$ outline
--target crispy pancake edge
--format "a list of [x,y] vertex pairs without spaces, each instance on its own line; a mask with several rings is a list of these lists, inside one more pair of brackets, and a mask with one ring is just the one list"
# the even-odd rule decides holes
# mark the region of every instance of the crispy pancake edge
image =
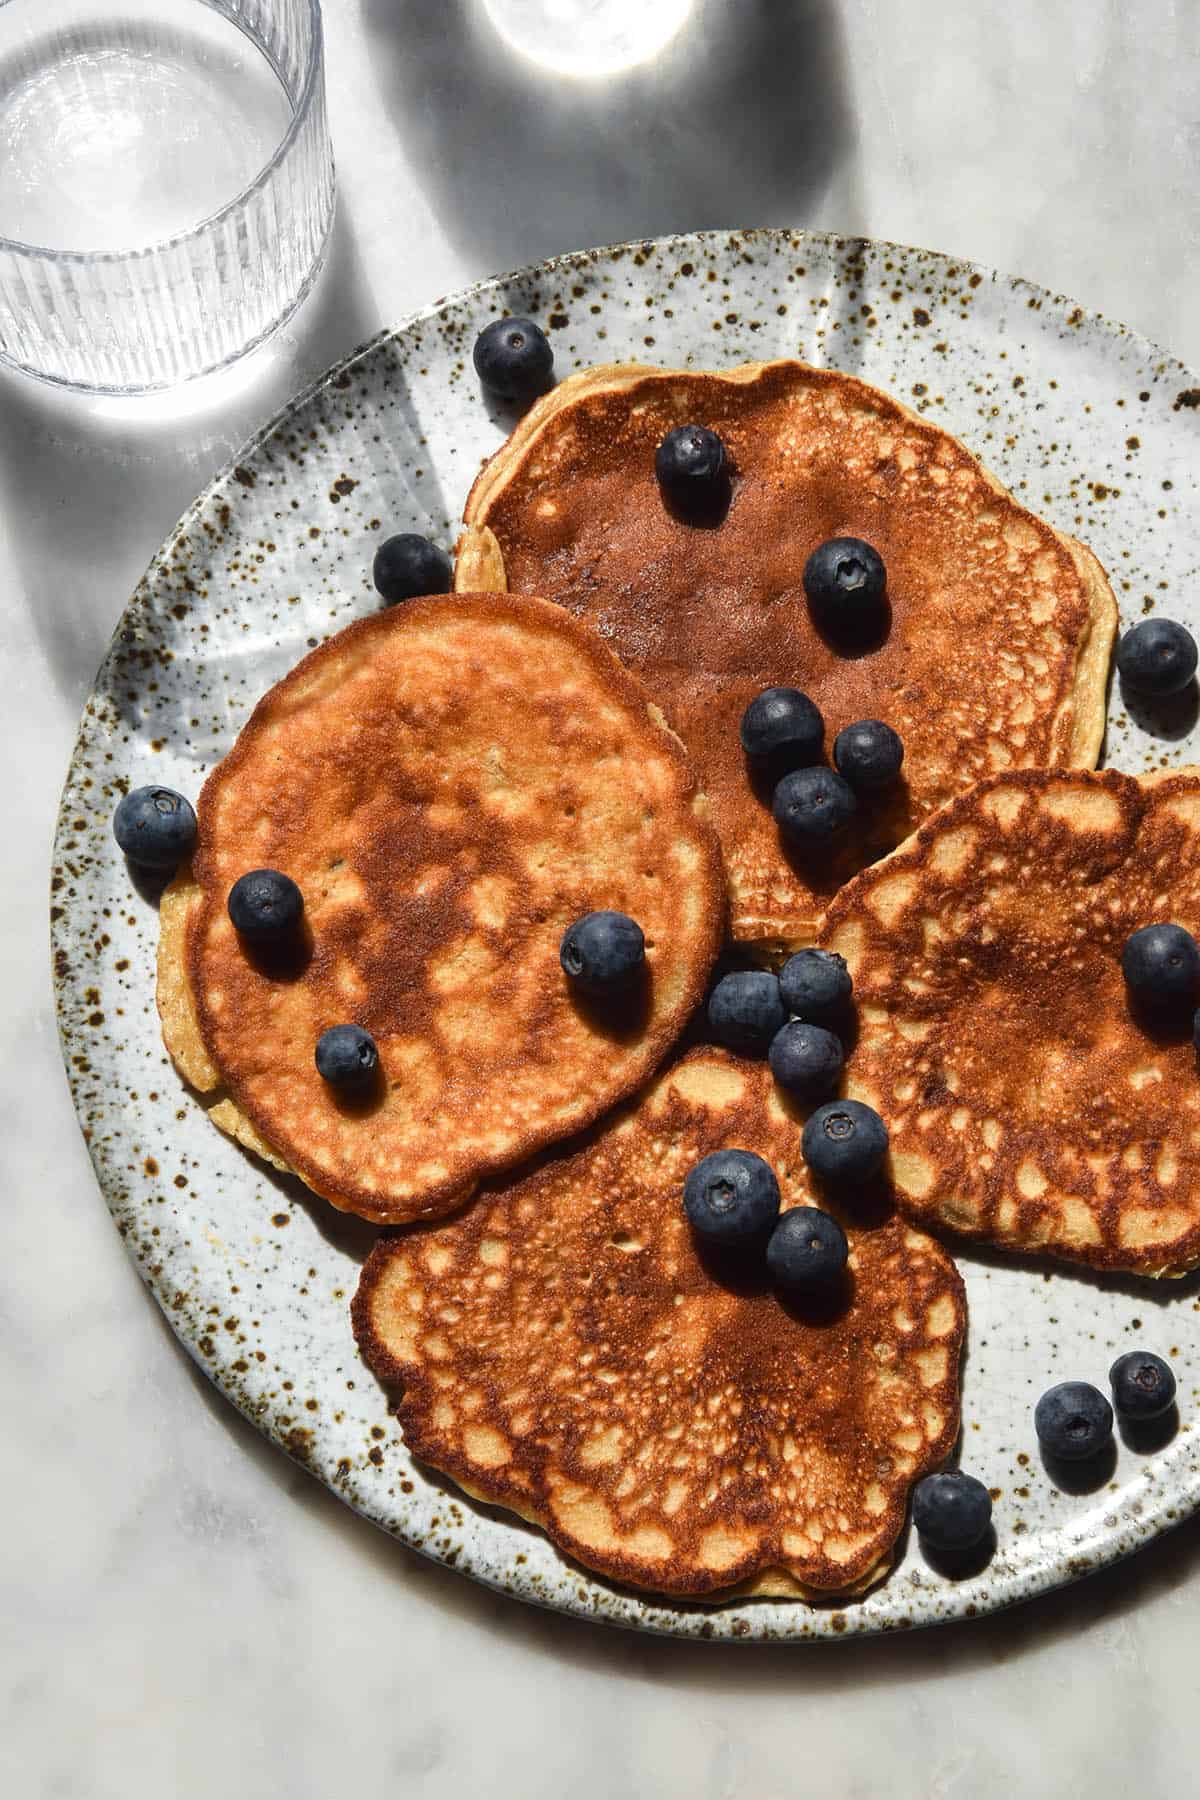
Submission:
[[[517,478],[536,441],[568,407],[601,394],[620,395],[643,383],[706,379],[747,387],[769,371],[792,368],[829,376],[894,409],[901,419],[925,435],[933,433],[952,442],[978,469],[994,493],[1024,517],[1050,532],[1071,558],[1080,580],[1088,620],[1074,645],[1075,660],[1063,696],[1050,722],[1050,767],[1094,767],[1103,744],[1109,664],[1118,623],[1118,608],[1106,575],[1094,552],[1023,507],[962,441],[910,409],[885,390],[837,370],[816,370],[794,358],[743,364],[727,371],[677,370],[633,363],[598,365],[568,377],[533,407],[475,480],[464,509],[464,529],[457,547],[455,585],[464,589],[478,585],[508,587],[501,545],[485,522],[490,508]],[[734,935],[751,953],[771,960],[813,941],[822,911],[816,906],[808,916],[781,920],[746,917],[735,921]]]
[[[483,1177],[516,1165],[565,1134],[560,1130],[527,1131],[501,1164],[487,1164],[470,1183],[450,1182],[427,1194],[420,1209],[381,1208],[371,1196],[334,1191],[306,1159],[291,1154],[286,1160],[270,1144],[270,1123],[225,1076],[213,1059],[194,973],[195,948],[201,928],[202,888],[190,869],[179,876],[195,886],[192,896],[181,895],[177,914],[168,913],[158,954],[158,1002],[166,1048],[187,1082],[201,1092],[216,1090],[207,1111],[218,1127],[275,1167],[296,1174],[311,1190],[338,1207],[384,1224],[444,1214],[463,1205]],[[646,712],[649,730],[662,736],[664,753],[678,770],[680,799],[693,822],[702,864],[695,878],[712,898],[703,910],[704,940],[697,945],[692,976],[675,1011],[675,1023],[666,1020],[652,1035],[657,1039],[642,1071],[613,1087],[598,1104],[581,1108],[566,1135],[582,1130],[648,1080],[666,1057],[704,995],[711,967],[723,940],[726,914],[724,871],[719,844],[687,753],[639,681],[620,664],[592,629],[546,601],[502,594],[433,596],[404,603],[403,618],[419,621],[432,610],[445,609],[456,616],[461,602],[485,602],[517,621],[533,616],[567,638],[629,707]],[[200,826],[197,861],[203,856],[206,829],[205,791],[223,769],[236,765],[244,735],[259,711],[290,684],[301,682],[329,645],[387,628],[401,615],[383,612],[357,621],[307,655],[261,699],[227,756],[208,776],[197,807]]]
[[[997,773],[943,804],[909,838],[842,888],[828,907],[818,933],[818,942],[824,945],[883,872],[929,849],[944,829],[970,813],[978,797],[998,787],[1020,785],[1036,793],[1047,782],[1069,784],[1080,780],[1111,791],[1134,790],[1140,793],[1179,784],[1200,784],[1200,765],[1184,765],[1138,777],[1116,770],[1014,770]],[[1041,1257],[1102,1272],[1134,1274],[1151,1280],[1182,1278],[1200,1265],[1200,1212],[1194,1227],[1172,1246],[1167,1261],[1150,1250],[1140,1257],[1112,1251],[1107,1244],[1089,1250],[1053,1243],[1037,1245],[1005,1240],[987,1228],[958,1225],[941,1216],[936,1204],[922,1205],[896,1189],[898,1209],[916,1226],[953,1242],[970,1243],[1015,1256]],[[853,1055],[848,1060],[847,1074],[854,1077]]]
[[156,1001],[164,1044],[177,1071],[200,1098],[213,1125],[282,1173],[291,1173],[290,1167],[272,1148],[231,1099],[201,1037],[194,996],[186,975],[185,942],[190,917],[201,896],[188,862],[179,869],[160,899],[160,933],[157,957]]
[[[799,1579],[789,1568],[772,1563],[753,1568],[733,1583],[648,1580],[631,1558],[610,1556],[603,1572],[589,1564],[585,1548],[555,1521],[549,1510],[519,1503],[508,1488],[482,1480],[480,1467],[423,1435],[421,1421],[424,1410],[405,1410],[405,1388],[410,1385],[428,1393],[426,1366],[401,1361],[376,1330],[373,1313],[376,1292],[385,1278],[395,1246],[427,1231],[454,1230],[463,1222],[450,1219],[382,1235],[364,1263],[350,1309],[355,1338],[364,1362],[384,1385],[410,1451],[453,1482],[474,1501],[513,1513],[541,1531],[561,1553],[596,1576],[645,1592],[694,1603],[720,1605],[741,1598],[799,1600],[813,1604],[857,1597],[882,1580],[892,1568],[894,1547],[904,1529],[909,1497],[917,1482],[946,1461],[961,1431],[961,1375],[968,1320],[965,1284],[953,1260],[930,1234],[924,1241],[940,1252],[955,1310],[954,1328],[936,1339],[948,1354],[947,1374],[938,1392],[945,1406],[944,1423],[936,1438],[927,1444],[898,1491],[890,1491],[877,1536],[887,1539],[884,1549],[843,1581],[824,1584]],[[737,1068],[740,1060],[722,1050],[704,1045],[686,1053],[643,1091],[603,1121],[534,1165],[535,1169],[584,1150],[637,1113],[641,1103],[679,1068],[695,1061]],[[495,1181],[479,1191],[474,1203],[485,1204],[488,1191],[502,1185]],[[532,1170],[515,1171],[516,1182]]]

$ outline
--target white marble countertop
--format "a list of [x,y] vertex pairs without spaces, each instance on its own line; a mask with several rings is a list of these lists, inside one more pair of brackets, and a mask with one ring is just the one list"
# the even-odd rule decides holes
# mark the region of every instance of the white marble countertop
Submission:
[[1131,1563],[1008,1615],[930,1634],[823,1649],[711,1649],[604,1632],[507,1603],[383,1539],[256,1436],[200,1378],[138,1283],[97,1192],[61,1075],[46,963],[46,877],[52,822],[80,706],[113,624],[154,549],[207,478],[287,395],[357,341],[463,281],[570,247],[674,229],[780,223],[888,237],[969,256],[1077,296],[1200,364],[1199,10],[1178,0],[1132,5],[1036,0],[904,6],[883,0],[699,0],[693,20],[657,68],[580,86],[505,52],[473,0],[326,0],[330,105],[341,191],[332,257],[318,289],[289,329],[220,396],[141,407],[70,399],[11,376],[0,379],[0,637],[6,870],[0,895],[4,1078],[0,1091],[0,1326],[5,1352],[2,1779],[8,1794],[70,1800],[392,1794],[554,1796],[955,1796],[1168,1794],[1193,1786],[1194,1610],[1200,1602],[1200,1521],[1186,1525]]

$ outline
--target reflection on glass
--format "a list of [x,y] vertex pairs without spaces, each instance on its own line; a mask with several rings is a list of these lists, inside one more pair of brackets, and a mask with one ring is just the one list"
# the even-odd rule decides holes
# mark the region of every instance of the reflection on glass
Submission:
[[657,55],[677,34],[693,10],[696,0],[482,0],[483,8],[498,33],[511,48],[545,68],[575,77],[603,77],[636,67]]

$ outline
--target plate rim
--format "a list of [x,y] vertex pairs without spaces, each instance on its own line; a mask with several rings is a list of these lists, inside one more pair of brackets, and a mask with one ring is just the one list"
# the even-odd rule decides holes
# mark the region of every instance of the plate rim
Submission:
[[[636,1609],[619,1614],[596,1610],[581,1592],[571,1605],[561,1596],[519,1586],[457,1546],[449,1555],[428,1539],[414,1543],[356,1481],[332,1482],[323,1470],[292,1450],[266,1416],[258,1416],[238,1390],[222,1381],[220,1367],[205,1360],[195,1336],[178,1330],[165,1279],[157,1280],[121,1230],[125,1252],[179,1344],[221,1396],[269,1442],[361,1517],[410,1549],[506,1597],[589,1622],[688,1641],[768,1643],[816,1643],[920,1629],[994,1614],[1026,1599],[1040,1598],[1135,1553],[1200,1512],[1200,1470],[1185,1490],[1158,1491],[1132,1522],[1106,1527],[1055,1560],[1049,1579],[1030,1593],[1018,1572],[996,1578],[986,1604],[895,1620],[856,1617],[854,1597],[834,1597],[813,1607],[796,1606],[808,1618],[825,1615],[825,1628],[764,1629],[767,1602],[730,1600],[714,1608],[618,1587],[579,1565],[578,1574]],[[946,274],[976,275],[1078,316],[1071,321],[1131,347],[1163,376],[1179,375],[1187,386],[1200,386],[1200,373],[1137,329],[1031,280],[964,257],[884,238],[784,227],[728,227],[641,237],[566,252],[464,284],[409,312],[333,361],[273,411],[217,470],[164,536],[120,614],[83,702],[55,817],[50,866],[64,859],[73,781],[89,733],[88,705],[119,641],[146,608],[154,574],[164,555],[236,474],[294,414],[309,406],[357,363],[446,311],[530,280],[635,254],[700,248],[721,254],[759,244],[813,246],[833,261],[855,250],[928,260]],[[55,919],[51,891],[50,958],[58,1039],[72,1105],[104,1203],[117,1223],[111,1175],[80,1114],[70,1057],[88,1044],[71,1033],[75,975],[59,976],[56,954],[73,944],[67,910]],[[719,1615],[733,1621],[743,1605],[746,1629],[705,1630],[706,1622]],[[578,1566],[556,1551],[565,1568],[574,1574]],[[486,1508],[486,1513],[508,1523],[500,1509]],[[474,1505],[451,1486],[452,1499]]]

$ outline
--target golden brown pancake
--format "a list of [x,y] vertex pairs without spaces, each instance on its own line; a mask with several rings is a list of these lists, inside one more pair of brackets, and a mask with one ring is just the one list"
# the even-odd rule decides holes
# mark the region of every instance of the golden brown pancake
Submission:
[[[782,360],[716,374],[614,365],[572,376],[537,404],[477,479],[466,508],[455,581],[539,593],[593,622],[624,662],[643,676],[694,757],[727,856],[734,937],[766,948],[810,941],[823,906],[850,875],[902,840],[935,806],[989,772],[1011,766],[1094,766],[1100,748],[1116,606],[1096,557],[1021,507],[955,438],[854,377]],[[889,802],[864,807],[837,854],[801,860],[785,851],[770,813],[770,788],[752,788],[739,742],[739,718],[754,694],[771,685],[799,686],[818,704],[826,720],[828,752],[838,729],[862,717],[882,717],[905,742],[904,782]],[[891,630],[873,654],[839,655],[813,627],[801,582],[807,557],[824,539],[847,535],[866,538],[885,558]],[[720,434],[736,468],[729,514],[713,529],[680,522],[664,504],[654,474],[654,449],[668,431],[684,421],[705,424]]]
[[697,1159],[722,1146],[750,1147],[773,1164],[786,1206],[813,1203],[800,1153],[800,1121],[782,1104],[766,1067],[700,1048],[669,1068],[645,1095],[574,1148],[481,1193],[456,1221],[382,1238],[367,1261],[352,1308],[356,1335],[369,1367],[402,1390],[396,1408],[409,1449],[476,1496],[539,1524],[559,1548],[608,1578],[669,1595],[714,1599],[738,1592],[806,1598],[860,1590],[887,1570],[911,1484],[944,1458],[958,1434],[958,1360],[965,1327],[964,1288],[950,1258],[934,1241],[870,1204],[838,1212],[850,1242],[849,1282],[831,1304],[786,1304],[763,1281],[761,1263],[739,1273],[698,1250],[682,1209],[682,1182]]
[[[314,652],[264,698],[201,794],[197,855],[168,896],[160,961],[160,1004],[167,1046],[197,1088],[220,1092],[218,1124],[289,1167],[336,1206],[389,1222],[441,1214],[462,1203],[480,1179],[581,1128],[648,1079],[699,1001],[723,931],[723,885],[718,846],[685,755],[641,691],[589,628],[538,599],[462,595],[417,601],[354,625]],[[646,978],[618,1008],[593,1006],[573,994],[557,960],[563,929],[584,912],[609,908],[633,914],[646,932]],[[306,952],[275,962],[247,951],[227,917],[227,893],[242,872],[265,865],[292,875],[305,895]],[[338,1022],[358,1022],[376,1038],[383,1078],[367,1102],[342,1099],[316,1073],[313,1050],[322,1031]]]
[[819,941],[844,955],[854,976],[861,1036],[848,1064],[848,1092],[877,1106],[889,1125],[896,1198],[910,1220],[996,1246],[1149,1275],[1178,1274],[1200,1262],[1200,1074],[1191,1036],[1191,1009],[1170,1023],[1141,1017],[1131,1007],[1121,970],[1121,950],[1133,930],[1170,920],[1200,934],[1200,772],[1190,769],[1138,780],[1120,773],[1017,772],[992,778],[947,805],[889,859],[852,881],[830,907]]

